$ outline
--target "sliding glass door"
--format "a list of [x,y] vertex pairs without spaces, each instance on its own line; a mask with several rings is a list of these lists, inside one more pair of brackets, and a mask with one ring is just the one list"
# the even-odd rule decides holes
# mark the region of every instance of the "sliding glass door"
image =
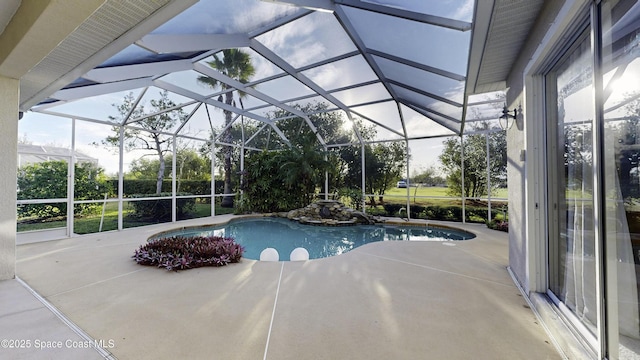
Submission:
[[591,5],[591,26],[583,26],[550,65],[544,75],[545,87],[547,150],[548,293],[568,322],[600,357],[610,359],[640,359],[640,320],[638,280],[640,276],[640,2],[636,0],[608,0]]
[[593,69],[588,29],[575,39],[566,53],[546,75],[548,147],[548,166],[549,242],[549,285],[550,295],[566,312],[576,327],[594,342],[596,331],[596,270],[594,232],[593,163],[592,124],[594,116],[593,91]]

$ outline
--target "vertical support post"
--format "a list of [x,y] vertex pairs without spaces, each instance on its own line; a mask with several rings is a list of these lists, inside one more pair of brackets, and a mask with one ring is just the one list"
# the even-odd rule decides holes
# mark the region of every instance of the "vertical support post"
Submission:
[[366,213],[366,202],[365,181],[365,146],[364,142],[361,142],[361,173],[362,177],[361,181],[362,191],[362,213]]
[[211,216],[213,217],[216,215],[215,210],[215,204],[216,200],[215,193],[215,168],[216,164],[215,159],[215,140],[211,140]]
[[465,197],[466,199],[465,192],[465,174],[464,159],[465,161],[464,154],[464,136],[461,132],[460,136],[461,142],[461,191],[462,213],[462,224],[466,223],[465,202]]
[[244,118],[242,115],[241,120],[241,133],[242,139],[241,143],[240,166],[240,201],[242,205],[242,203],[244,199],[244,169],[245,147],[245,133],[244,122]]
[[487,191],[488,207],[487,212],[488,210],[488,216],[486,220],[491,221],[492,217],[491,204],[491,177],[490,158],[491,154],[490,153],[490,146],[489,141],[490,133],[488,132],[485,137],[486,143],[486,160],[487,182]]
[[[324,195],[324,199],[327,200],[328,200],[329,193],[329,181],[328,172],[329,171],[325,170],[325,179],[324,190],[325,188]],[[327,151],[328,153],[328,149],[325,145],[325,151],[324,160],[328,162],[328,158]]]
[[120,125],[119,142],[119,161],[118,184],[118,230],[123,230],[123,215],[124,181],[124,126]]
[[171,197],[172,205],[172,222],[177,222],[177,175],[176,171],[177,161],[177,146],[176,142],[177,138],[175,134],[172,137],[172,150],[173,154],[172,159],[172,172],[171,170],[172,178],[172,199]]
[[406,202],[406,212],[407,220],[411,220],[410,213],[410,189],[411,185],[410,178],[410,155],[409,144],[408,139],[407,141],[405,137],[406,150],[407,148],[406,155],[406,167],[407,165],[406,174],[406,195],[407,193]]
[[604,156],[605,152],[604,145],[605,134],[603,105],[602,40],[602,34],[600,5],[594,2],[591,7],[591,44],[593,60],[593,82],[594,114],[592,124],[593,171],[594,231],[595,248],[596,314],[597,318],[598,358],[617,358],[618,334],[617,307],[617,298],[616,283],[608,284],[607,279],[616,279],[617,263],[616,245],[612,245],[611,252],[612,261],[607,268],[606,225],[606,198]]
[[76,118],[71,119],[71,151],[70,155],[68,159],[67,184],[67,236],[72,238],[74,231],[74,190],[75,168],[76,156],[75,156]]

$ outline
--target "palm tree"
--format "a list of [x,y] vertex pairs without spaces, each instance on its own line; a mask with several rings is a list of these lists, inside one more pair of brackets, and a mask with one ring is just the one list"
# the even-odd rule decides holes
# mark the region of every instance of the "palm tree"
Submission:
[[[213,60],[207,63],[209,66],[225,75],[242,83],[248,83],[250,79],[255,73],[255,69],[252,65],[250,55],[238,49],[228,49],[222,51],[222,58],[219,53],[213,56]],[[228,105],[236,106],[234,95],[234,88],[227,84],[207,76],[199,76],[197,80],[200,83],[213,88],[220,86],[224,94],[224,102]],[[232,147],[224,146],[224,193],[228,195],[231,191],[231,174],[232,166],[231,162],[232,152]],[[232,112],[228,110],[223,110],[225,117],[225,125],[226,129],[222,135],[223,142],[227,143],[231,143],[232,139],[231,130],[229,126],[232,120]],[[233,207],[233,196],[225,196],[222,201],[221,207]],[[246,94],[241,91],[237,91],[239,104],[243,109],[242,99]],[[218,100],[222,101],[223,96],[221,94]]]
[[319,148],[314,134],[310,134],[301,138],[301,143],[286,150],[280,153],[282,165],[280,169],[283,173],[284,184],[292,188],[296,187],[302,189],[303,196],[300,200],[303,202],[300,207],[310,204],[313,198],[317,185],[322,182],[322,177],[325,171],[329,170],[330,164],[325,158],[326,152]]

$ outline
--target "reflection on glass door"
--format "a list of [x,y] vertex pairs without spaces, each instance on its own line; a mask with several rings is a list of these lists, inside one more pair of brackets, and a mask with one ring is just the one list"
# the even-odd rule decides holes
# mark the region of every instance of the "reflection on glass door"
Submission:
[[586,31],[546,77],[548,113],[548,129],[549,219],[549,289],[556,301],[565,305],[578,328],[587,333],[595,334],[596,320],[596,272],[593,212],[593,167],[592,124],[594,111],[593,100],[593,73],[590,43]]
[[640,359],[640,340],[638,298],[640,239],[640,6],[637,1],[604,1],[601,7],[603,29],[603,75],[604,149],[606,234],[605,238],[607,302],[607,317],[610,330],[608,334],[609,359]]

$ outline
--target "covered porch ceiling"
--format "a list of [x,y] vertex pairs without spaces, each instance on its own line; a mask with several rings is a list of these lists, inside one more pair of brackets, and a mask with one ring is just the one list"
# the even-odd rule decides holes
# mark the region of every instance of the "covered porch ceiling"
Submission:
[[[415,139],[460,134],[465,131],[465,123],[495,120],[504,101],[503,93],[506,77],[543,4],[543,0],[451,0],[443,1],[355,0],[179,0],[116,1],[106,0],[98,4],[93,12],[48,54],[21,78],[21,109],[114,124],[112,116],[74,113],[73,107],[88,100],[131,93],[139,104],[164,90],[193,117],[212,107],[232,112],[235,118],[249,118],[279,132],[277,115],[302,117],[316,131],[303,104],[320,103],[328,105],[319,111],[340,113],[345,119],[362,121],[377,129],[381,140]],[[255,72],[249,81],[239,81],[209,65],[226,49],[239,49],[249,55]],[[242,103],[227,104],[219,99],[228,92],[236,90],[245,94]],[[27,1],[4,3],[18,14]],[[215,80],[217,87],[206,87],[198,79],[204,76]],[[129,117],[116,120],[122,126],[141,119]],[[473,94],[498,91],[485,97]],[[55,12],[43,12],[44,16],[54,16]],[[319,141],[326,145],[325,140],[318,134]]]

